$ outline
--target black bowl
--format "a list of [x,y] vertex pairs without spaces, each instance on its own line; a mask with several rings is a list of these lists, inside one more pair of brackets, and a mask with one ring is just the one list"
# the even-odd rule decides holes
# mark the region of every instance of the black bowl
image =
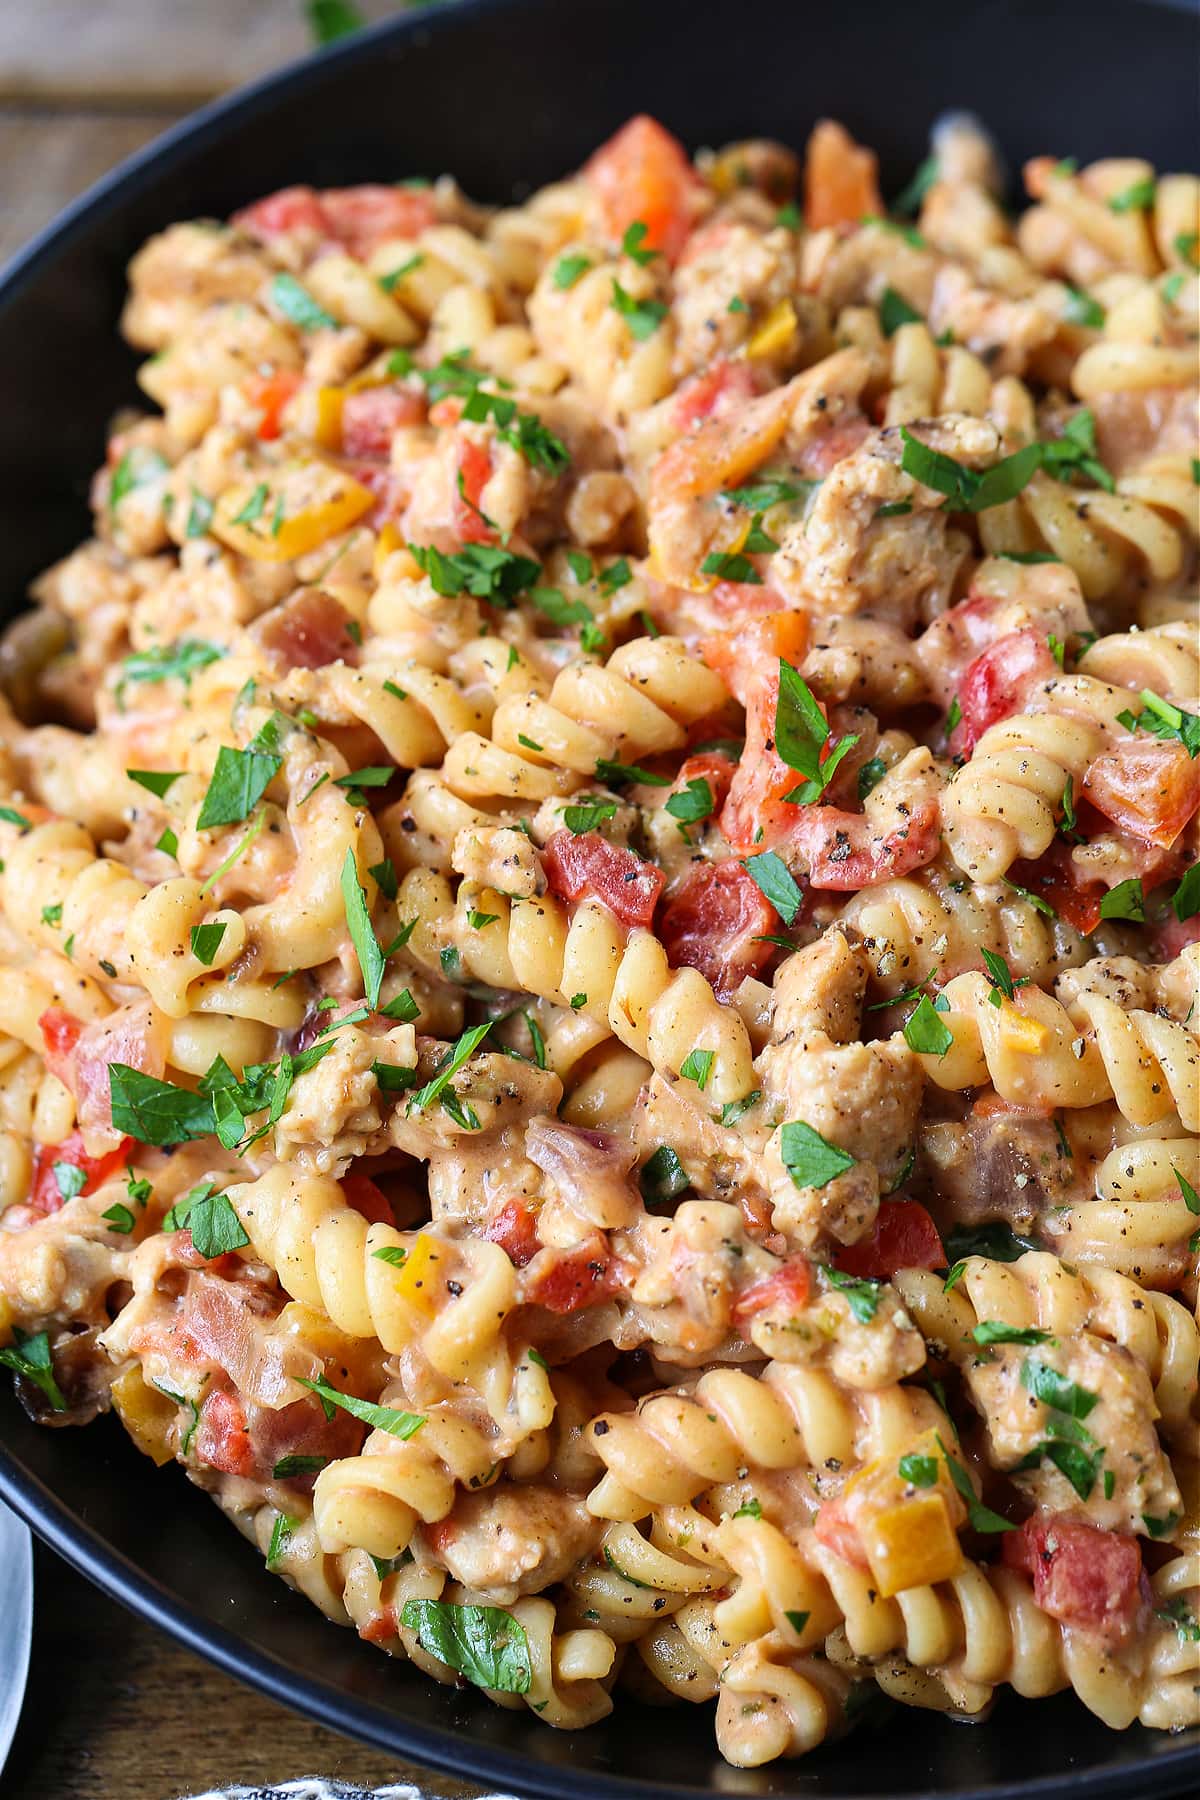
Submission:
[[[0,593],[15,612],[31,576],[87,534],[86,490],[112,410],[134,398],[133,360],[115,336],[127,259],[148,234],[175,219],[220,214],[294,180],[328,185],[453,170],[469,192],[501,202],[569,169],[631,112],[651,110],[695,146],[763,132],[798,145],[817,116],[832,113],[880,149],[886,188],[894,192],[925,152],[928,124],[946,108],[969,108],[990,124],[1015,169],[1030,154],[1142,153],[1166,170],[1194,161],[1195,9],[1117,0],[937,0],[809,7],[792,0],[754,0],[743,14],[704,0],[480,0],[378,28],[198,115],[93,190],[10,268],[0,284]],[[226,1669],[331,1726],[399,1754],[533,1795],[630,1799],[714,1793],[900,1800],[904,1797],[1163,1796],[1200,1789],[1200,1734],[1111,1733],[1067,1695],[1031,1707],[1007,1696],[986,1725],[970,1729],[915,1711],[794,1763],[754,1772],[729,1769],[715,1756],[708,1713],[621,1704],[612,1720],[570,1736],[431,1682],[326,1624],[307,1603],[264,1575],[260,1560],[177,1470],[155,1472],[110,1420],[83,1432],[35,1429],[7,1393],[0,1395],[0,1493],[80,1571]]]

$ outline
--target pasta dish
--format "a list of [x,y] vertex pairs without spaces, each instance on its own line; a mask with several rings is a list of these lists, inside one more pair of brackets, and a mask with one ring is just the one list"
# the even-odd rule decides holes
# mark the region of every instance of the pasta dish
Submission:
[[802,156],[760,139],[694,157],[648,116],[631,120],[576,174],[500,211],[473,204],[450,179],[271,194],[232,219],[172,224],[133,258],[123,325],[150,408],[114,419],[90,496],[95,535],[43,575],[0,647],[0,1349],[27,1412],[52,1427],[115,1412],[140,1452],[205,1488],[275,1573],[382,1651],[562,1729],[588,1725],[621,1700],[714,1702],[719,1750],[737,1766],[805,1753],[892,1700],[979,1720],[1003,1684],[1030,1698],[1068,1689],[1111,1727],[1200,1723],[1200,1458],[1197,1291],[1200,1232],[1200,693],[1197,372],[1200,180],[1131,159],[1031,161],[1016,219],[983,128],[961,115],[942,121],[909,188],[887,204],[873,153],[824,120]]

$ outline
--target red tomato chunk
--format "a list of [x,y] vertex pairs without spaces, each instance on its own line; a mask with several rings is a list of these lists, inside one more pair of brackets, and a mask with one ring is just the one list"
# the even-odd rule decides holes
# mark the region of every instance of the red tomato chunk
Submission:
[[1114,1644],[1129,1641],[1138,1630],[1142,1606],[1142,1557],[1137,1540],[1073,1520],[1063,1515],[1039,1515],[1025,1522],[1020,1531],[1004,1536],[1003,1561],[1027,1573],[1033,1581],[1035,1602],[1043,1611],[1065,1624],[1096,1633]]
[[499,1244],[514,1265],[519,1268],[525,1267],[541,1247],[537,1231],[536,1216],[533,1211],[516,1200],[509,1200],[487,1225],[484,1235],[491,1241]]
[[741,1330],[759,1314],[767,1311],[793,1314],[802,1310],[808,1301],[811,1285],[811,1272],[806,1259],[796,1258],[785,1263],[778,1269],[747,1287],[738,1297],[733,1306],[733,1321]]
[[1165,848],[1171,846],[1200,806],[1200,758],[1191,758],[1182,742],[1130,739],[1113,751],[1097,757],[1084,772],[1083,794],[1105,817],[1134,835]]
[[60,1210],[65,1200],[54,1165],[62,1165],[81,1172],[85,1178],[80,1194],[90,1194],[123,1167],[132,1149],[132,1140],[125,1137],[117,1148],[93,1158],[86,1152],[80,1132],[75,1132],[58,1144],[51,1146],[40,1145],[36,1148],[30,1198],[30,1206],[44,1215]]
[[965,671],[957,695],[962,720],[953,733],[952,741],[955,751],[969,756],[987,728],[1020,711],[1030,690],[1041,682],[1052,681],[1061,673],[1043,634],[1027,629],[1001,637],[973,660]]
[[567,1314],[605,1297],[609,1290],[608,1279],[611,1257],[607,1240],[597,1232],[570,1251],[551,1249],[542,1250],[531,1266],[524,1285],[523,1297],[527,1304],[539,1305],[556,1314]]
[[644,248],[662,251],[672,263],[680,255],[692,225],[692,201],[700,190],[700,182],[681,143],[647,114],[634,117],[591,157],[584,170],[585,175],[595,195],[611,239],[618,243],[629,226],[639,221],[646,226]]
[[423,397],[398,384],[388,384],[346,394],[341,415],[342,449],[347,456],[387,458],[390,452],[393,433],[400,428],[418,423],[425,417],[425,403]]
[[924,1206],[913,1200],[894,1200],[881,1203],[871,1236],[839,1250],[834,1259],[837,1268],[856,1277],[877,1280],[888,1280],[900,1269],[933,1269],[945,1266],[946,1257],[936,1225]]
[[565,830],[553,834],[541,855],[550,890],[561,900],[577,901],[587,897],[598,899],[627,927],[650,927],[665,877],[659,869],[628,850],[611,844],[596,831],[576,836]]
[[719,863],[698,862],[689,869],[677,891],[665,903],[659,920],[659,934],[672,967],[687,966],[699,970],[722,997],[734,991],[745,977],[758,974],[772,956],[772,945],[755,940],[779,928],[777,914],[739,861],[732,859]]

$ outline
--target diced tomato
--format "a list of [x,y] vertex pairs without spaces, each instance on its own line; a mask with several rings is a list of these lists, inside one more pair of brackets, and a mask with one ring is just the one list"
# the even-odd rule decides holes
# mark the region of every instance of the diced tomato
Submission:
[[690,431],[703,421],[715,415],[736,411],[755,394],[757,385],[752,366],[748,362],[719,357],[700,373],[683,384],[674,397],[671,408],[672,425],[680,432]]
[[85,1182],[79,1193],[90,1194],[123,1166],[132,1149],[132,1140],[124,1137],[118,1147],[97,1157],[90,1156],[85,1150],[80,1133],[76,1131],[56,1145],[36,1147],[29,1205],[37,1212],[46,1215],[58,1211],[65,1202],[54,1171],[55,1165],[63,1164],[84,1174]]
[[811,1288],[811,1274],[808,1262],[803,1257],[794,1257],[768,1275],[749,1285],[736,1299],[732,1313],[734,1323],[740,1331],[762,1312],[787,1310],[791,1315],[801,1311],[807,1303]]
[[499,1244],[516,1268],[525,1268],[541,1247],[537,1230],[536,1213],[515,1199],[507,1201],[486,1227],[484,1235],[491,1241]]
[[857,144],[843,126],[833,120],[822,120],[815,127],[808,141],[804,171],[805,219],[810,230],[859,221],[866,215],[881,215],[885,211],[877,182],[877,159],[873,152]]
[[834,466],[857,450],[872,430],[870,421],[862,414],[851,414],[842,417],[822,430],[815,431],[798,453],[795,466],[803,478],[811,480],[824,480]]
[[233,224],[265,240],[304,231],[339,241],[354,257],[365,258],[381,242],[390,239],[410,239],[437,220],[437,205],[432,191],[364,183],[356,187],[319,192],[307,186],[293,186],[261,199],[234,215]]
[[1017,1532],[1005,1534],[1001,1544],[1003,1561],[1032,1577],[1036,1604],[1045,1612],[1065,1624],[1102,1636],[1111,1643],[1128,1642],[1138,1631],[1143,1609],[1141,1550],[1137,1540],[1059,1515],[1039,1514],[1026,1521]]
[[269,195],[234,214],[232,223],[260,238],[268,239],[301,231],[324,233],[327,228],[326,218],[316,191],[306,186],[293,186]]
[[84,1022],[62,1007],[51,1005],[39,1016],[38,1023],[44,1045],[46,1066],[67,1086],[73,1088],[72,1067],[75,1048],[84,1029]]
[[199,1423],[195,1441],[195,1452],[201,1462],[218,1471],[247,1478],[254,1474],[256,1461],[243,1406],[235,1395],[223,1389],[216,1389],[207,1395],[200,1408]]
[[1200,805],[1200,758],[1191,758],[1182,742],[1131,738],[1093,760],[1084,774],[1082,792],[1093,805],[1117,826],[1160,847],[1171,847]]
[[1060,672],[1043,634],[1027,629],[1000,637],[970,663],[964,674],[957,695],[962,718],[952,734],[951,743],[957,754],[970,755],[987,728],[1021,710],[1030,691],[1040,683],[1056,679]]
[[358,457],[387,457],[390,452],[393,433],[400,428],[422,422],[426,410],[424,398],[401,384],[393,383],[364,389],[345,395],[341,418],[342,447],[346,455]]
[[933,1269],[946,1266],[946,1258],[938,1230],[926,1208],[915,1200],[886,1200],[880,1205],[871,1236],[838,1250],[833,1259],[837,1268],[856,1277],[874,1280],[889,1280],[899,1269]]
[[485,521],[480,508],[481,495],[492,474],[490,457],[486,448],[473,440],[464,438],[458,449],[456,487],[453,503],[453,530],[462,543],[495,543],[496,533]]
[[607,1241],[601,1233],[597,1232],[572,1250],[542,1249],[530,1265],[523,1291],[523,1298],[528,1304],[539,1305],[557,1314],[567,1314],[605,1297],[609,1289],[608,1279],[611,1257]]
[[773,745],[781,658],[795,666],[806,654],[808,630],[804,614],[786,611],[767,614],[737,632],[724,632],[702,639],[700,649],[707,664],[721,674],[747,711],[745,747],[720,816],[721,829],[733,849],[739,853],[770,848],[786,835],[794,820],[795,808],[782,799],[797,786],[800,778],[782,759]]
[[1037,862],[1021,861],[1013,865],[1009,872],[1010,881],[1050,905],[1057,914],[1083,935],[1089,935],[1100,921],[1100,906],[1105,890],[1103,882],[1083,883],[1073,863],[1070,846],[1064,840],[1057,840]]
[[788,808],[794,816],[786,834],[790,846],[807,866],[808,885],[818,891],[854,891],[903,875],[934,860],[940,848],[940,814],[937,802],[930,800],[915,808],[906,822],[888,835],[876,835],[867,816],[818,805]]
[[777,693],[779,659],[798,666],[808,649],[808,623],[806,613],[789,610],[780,610],[764,616],[745,629],[713,634],[700,640],[700,652],[707,665],[719,674],[743,707],[749,708],[754,697],[765,688]]
[[552,835],[541,855],[550,890],[559,898],[573,902],[589,896],[599,900],[627,927],[650,927],[664,880],[663,871],[624,848],[611,844],[596,831],[576,836],[564,829]]
[[301,386],[301,376],[294,370],[279,370],[267,375],[253,372],[242,381],[242,391],[247,400],[261,415],[256,434],[260,440],[268,441],[280,437],[282,429],[282,412]]
[[335,661],[354,662],[357,658],[357,646],[350,632],[351,615],[334,596],[319,588],[306,586],[279,605],[271,608],[254,622],[250,634],[265,654],[275,673],[285,673],[295,669],[319,669]]
[[372,1611],[358,1628],[358,1634],[364,1641],[379,1646],[391,1643],[397,1636],[397,1622],[394,1606],[383,1606]]
[[411,239],[436,222],[438,216],[436,199],[432,190],[374,184],[361,184],[350,188],[325,190],[319,196],[327,228],[356,258],[367,258],[379,243],[394,239]]
[[617,243],[631,224],[640,221],[646,226],[644,248],[660,250],[672,263],[679,257],[690,231],[694,210],[693,202],[702,186],[681,143],[651,117],[643,114],[630,119],[588,162],[583,172],[597,199],[610,238]]
[[865,1570],[869,1564],[856,1528],[847,1516],[843,1500],[838,1499],[824,1503],[818,1511],[814,1521],[814,1532],[817,1540],[842,1560],[854,1567]]
[[77,1043],[74,1059],[73,1080],[79,1127],[89,1142],[96,1144],[108,1137],[110,1149],[118,1138],[112,1126],[110,1065],[118,1061],[161,1080],[165,1069],[168,1032],[167,1020],[146,999],[129,1004],[86,1026]]
[[661,911],[657,931],[672,967],[687,966],[699,970],[722,997],[734,991],[745,977],[758,974],[772,955],[772,945],[754,940],[779,928],[777,915],[740,862],[733,858],[720,863],[700,862],[692,865]]
[[1181,921],[1172,912],[1155,933],[1153,940],[1152,960],[1156,962],[1169,962],[1181,954],[1184,949],[1200,940],[1200,913]]
[[395,1218],[392,1206],[379,1186],[367,1175],[360,1173],[349,1173],[341,1178],[342,1193],[348,1204],[370,1222],[394,1225]]

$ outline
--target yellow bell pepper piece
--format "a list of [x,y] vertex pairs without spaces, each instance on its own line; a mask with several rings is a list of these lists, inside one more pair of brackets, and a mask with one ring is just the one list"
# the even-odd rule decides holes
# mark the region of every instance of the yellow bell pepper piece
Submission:
[[791,300],[785,298],[776,304],[747,344],[747,355],[752,359],[764,358],[785,350],[795,337],[798,327],[797,315]]
[[405,1261],[396,1273],[396,1289],[399,1296],[416,1309],[432,1317],[436,1310],[435,1282],[439,1266],[444,1261],[442,1248],[429,1233],[420,1233],[411,1246]]
[[384,524],[378,536],[373,557],[373,572],[377,580],[381,577],[384,565],[390,556],[405,546],[404,536],[393,522],[389,521]]
[[1005,1048],[1016,1053],[1033,1055],[1041,1051],[1049,1034],[1046,1026],[1034,1019],[1027,1017],[1009,1002],[1002,1000],[1000,1015],[1000,1035]]
[[340,450],[342,442],[342,416],[346,390],[338,387],[322,386],[315,396],[315,417],[313,423],[313,440],[323,448],[336,451]]
[[139,1367],[135,1364],[122,1373],[113,1383],[111,1389],[112,1402],[124,1426],[138,1449],[160,1467],[174,1459],[174,1451],[169,1442],[169,1434],[178,1416],[178,1404],[163,1393],[147,1384]]
[[0,1347],[6,1346],[11,1338],[12,1328],[14,1320],[14,1313],[8,1301],[0,1294]]
[[273,469],[257,481],[248,478],[221,494],[216,503],[211,529],[220,540],[239,553],[259,561],[284,562],[305,555],[349,527],[374,506],[376,498],[370,489],[328,464],[317,460]]
[[942,1494],[933,1491],[916,1494],[859,1522],[859,1534],[878,1590],[885,1599],[912,1587],[928,1585],[951,1578],[959,1571],[964,1558]]

